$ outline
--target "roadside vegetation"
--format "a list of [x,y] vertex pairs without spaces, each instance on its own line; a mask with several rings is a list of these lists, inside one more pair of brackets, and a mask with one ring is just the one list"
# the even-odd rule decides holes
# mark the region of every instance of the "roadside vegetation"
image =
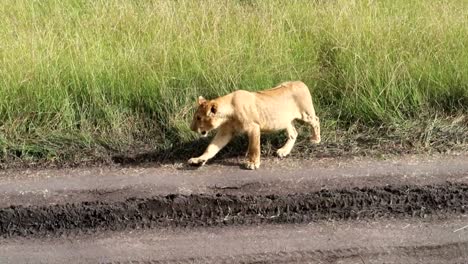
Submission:
[[[3,166],[16,162],[31,164],[42,162],[58,164],[109,161],[111,156],[162,150],[165,158],[176,157],[178,146],[188,152],[195,136],[188,128],[197,95],[212,98],[238,89],[255,90],[265,89],[286,80],[302,80],[310,87],[322,126],[322,150],[334,147],[344,151],[356,149],[382,149],[394,144],[408,150],[450,151],[466,149],[468,139],[468,0],[441,1],[395,0],[391,1],[231,0],[130,1],[124,0],[65,0],[4,0],[0,7],[0,159]],[[306,150],[309,146],[305,139],[298,143]]]

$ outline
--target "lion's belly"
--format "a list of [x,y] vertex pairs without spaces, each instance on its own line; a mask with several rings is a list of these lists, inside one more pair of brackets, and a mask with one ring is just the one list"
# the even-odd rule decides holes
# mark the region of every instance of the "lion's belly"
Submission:
[[294,119],[299,118],[298,114],[294,113],[291,112],[287,113],[276,112],[271,114],[265,115],[261,118],[260,127],[262,131],[274,131],[286,129],[292,122]]
[[286,129],[290,123],[290,122],[286,123],[281,123],[269,124],[265,124],[261,126],[260,127],[261,130],[267,132],[271,131],[275,131],[279,130]]

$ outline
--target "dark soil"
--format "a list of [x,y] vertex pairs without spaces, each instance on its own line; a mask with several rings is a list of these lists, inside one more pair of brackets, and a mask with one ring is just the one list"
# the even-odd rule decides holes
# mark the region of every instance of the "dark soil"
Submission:
[[118,230],[153,227],[185,227],[239,225],[266,223],[301,223],[320,220],[341,220],[363,218],[396,217],[425,217],[432,214],[463,213],[468,212],[468,184],[458,183],[445,183],[437,185],[415,186],[391,186],[367,188],[355,188],[335,190],[324,190],[309,193],[276,195],[244,195],[210,194],[186,195],[176,194],[143,198],[131,198],[124,201],[106,202],[85,202],[69,204],[59,204],[48,206],[12,206],[0,209],[0,234],[4,237],[58,235],[68,232],[92,232],[100,230]]

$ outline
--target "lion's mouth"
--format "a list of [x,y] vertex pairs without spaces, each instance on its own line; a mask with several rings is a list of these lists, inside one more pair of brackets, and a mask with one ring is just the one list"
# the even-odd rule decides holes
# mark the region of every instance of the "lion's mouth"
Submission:
[[207,133],[206,131],[202,131],[201,133],[202,137],[204,137],[208,134]]

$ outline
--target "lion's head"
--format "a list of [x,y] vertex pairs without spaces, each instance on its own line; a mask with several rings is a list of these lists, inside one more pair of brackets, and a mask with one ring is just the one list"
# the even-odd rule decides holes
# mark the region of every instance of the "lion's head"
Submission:
[[220,124],[220,119],[217,115],[218,109],[218,105],[215,101],[211,100],[211,101],[207,100],[200,95],[197,102],[198,103],[198,107],[195,113],[190,127],[192,131],[199,133],[202,137],[206,137],[209,131],[217,128]]

